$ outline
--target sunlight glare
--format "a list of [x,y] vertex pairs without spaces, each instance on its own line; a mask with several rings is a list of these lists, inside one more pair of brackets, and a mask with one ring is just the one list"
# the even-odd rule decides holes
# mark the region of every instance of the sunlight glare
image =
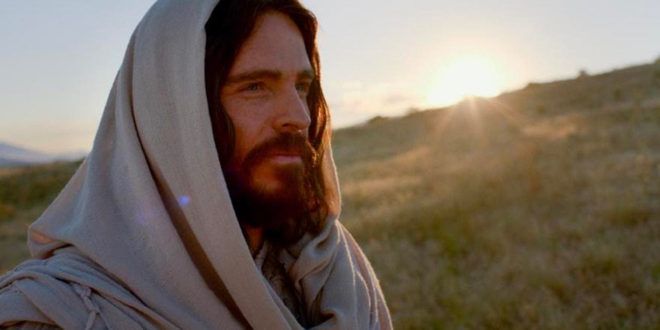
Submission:
[[504,74],[493,62],[487,58],[480,56],[463,56],[452,61],[438,71],[436,80],[432,85],[427,97],[427,102],[429,106],[447,106],[458,102],[466,97],[471,96],[491,97],[496,95],[501,92],[503,85]]

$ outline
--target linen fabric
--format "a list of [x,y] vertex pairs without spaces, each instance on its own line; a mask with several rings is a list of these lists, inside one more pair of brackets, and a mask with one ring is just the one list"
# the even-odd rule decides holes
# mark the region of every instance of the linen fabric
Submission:
[[[162,0],[155,3],[138,25],[129,42],[122,65],[111,90],[91,152],[56,199],[29,229],[28,244],[33,258],[0,278],[0,326],[22,321],[50,324],[73,329],[183,328],[188,329],[221,328],[293,329],[301,327],[255,265],[234,213],[214,144],[205,91],[204,70],[205,38],[204,26],[218,0]],[[330,215],[321,233],[314,237],[307,235],[287,252],[291,260],[287,271],[306,308],[318,317],[317,328],[366,329],[391,328],[391,321],[379,284],[369,263],[354,240],[337,219],[341,208],[335,168],[327,135],[323,165]]]

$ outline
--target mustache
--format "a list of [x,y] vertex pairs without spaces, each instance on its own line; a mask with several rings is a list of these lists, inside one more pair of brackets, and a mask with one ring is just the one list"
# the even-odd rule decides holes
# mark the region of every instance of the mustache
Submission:
[[281,154],[288,155],[299,155],[305,163],[314,165],[318,160],[318,154],[309,141],[303,134],[297,133],[282,133],[261,143],[252,149],[246,156],[243,162],[243,166],[253,164],[270,156]]

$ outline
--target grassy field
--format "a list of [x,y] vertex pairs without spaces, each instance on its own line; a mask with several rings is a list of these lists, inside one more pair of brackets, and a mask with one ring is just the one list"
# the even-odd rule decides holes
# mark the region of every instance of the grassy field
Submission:
[[70,163],[58,163],[22,168],[0,168],[0,273],[4,273],[29,256],[26,244],[27,227],[38,217],[64,186],[79,165],[80,161]]
[[[333,145],[345,203],[342,219],[364,248],[380,278],[397,329],[482,328],[553,329],[579,328],[656,329],[660,326],[660,62],[574,80],[540,84],[531,82],[526,88],[491,99],[471,99],[450,108],[416,112],[400,118],[376,118],[363,125],[336,131]],[[10,173],[0,173],[0,202],[14,213],[0,218],[0,272],[8,269],[26,256],[24,231],[28,223],[38,216],[77,164],[69,164]],[[20,203],[6,200],[7,182],[34,182],[26,178],[53,177],[58,177],[47,186],[56,188]],[[28,195],[33,188],[14,188]]]
[[366,125],[342,130],[335,134],[336,155],[344,200],[343,220],[365,249],[380,277],[397,328],[542,328],[546,329],[591,328],[656,329],[660,328],[660,67],[642,66],[598,76],[548,84],[530,84],[526,89],[488,100],[470,100],[451,108],[415,113],[399,119],[376,118]]

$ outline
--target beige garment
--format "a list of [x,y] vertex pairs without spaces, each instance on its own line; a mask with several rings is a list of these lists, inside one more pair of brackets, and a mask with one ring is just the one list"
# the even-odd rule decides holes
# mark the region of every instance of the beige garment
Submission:
[[[53,324],[72,329],[116,328],[121,329],[145,328],[226,329],[241,328],[278,329],[301,328],[296,320],[256,267],[235,216],[215,149],[207,106],[204,77],[205,23],[217,2],[212,0],[164,0],[156,2],[137,27],[128,45],[123,62],[109,96],[91,152],[61,193],[29,230],[29,246],[33,258],[0,278],[0,324],[26,320]],[[324,165],[330,216],[322,232],[315,237],[305,236],[292,251],[293,262],[287,272],[304,300],[305,307],[318,313],[322,321],[318,328],[364,329],[391,328],[391,322],[378,282],[367,260],[349,234],[337,220],[340,210],[339,191],[328,136]]]

